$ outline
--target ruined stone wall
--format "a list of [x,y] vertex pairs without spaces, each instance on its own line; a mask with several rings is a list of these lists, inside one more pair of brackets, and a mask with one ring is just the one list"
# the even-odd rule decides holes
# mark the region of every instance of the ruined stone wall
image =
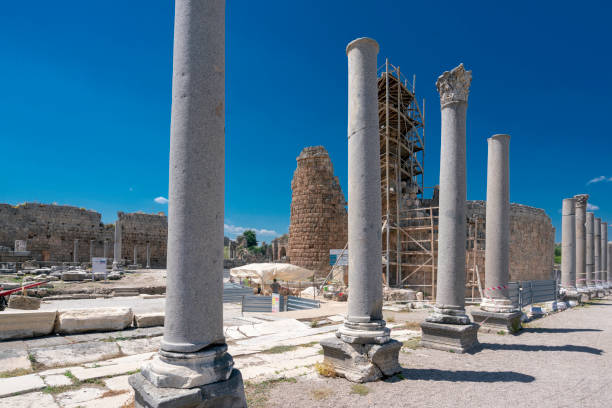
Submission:
[[[519,204],[512,203],[510,209],[510,281],[551,279],[554,260],[554,229],[548,216],[544,210]],[[478,218],[478,233],[479,237],[478,244],[481,251],[477,251],[476,258],[482,284],[484,285],[485,270],[484,261],[484,255],[486,231],[486,201],[468,201],[467,208],[467,214],[468,220]],[[473,264],[470,259],[468,267],[471,268]]]
[[0,204],[0,246],[14,248],[14,240],[26,240],[27,249],[30,253],[30,259],[45,261],[73,262],[74,239],[79,239],[77,252],[78,262],[88,262],[90,255],[90,239],[94,241],[94,256],[103,256],[104,239],[109,241],[107,256],[113,257],[112,246],[114,230],[114,225],[105,225],[101,223],[101,215],[97,212],[76,207],[33,203],[26,203],[15,206],[8,204]]
[[[289,255],[290,263],[316,271],[320,275],[325,275],[329,270],[329,249],[343,249],[347,241],[347,220],[346,201],[338,180],[334,175],[333,168],[329,155],[323,146],[306,147],[297,158],[297,167],[294,173],[292,183],[292,196],[289,235]],[[280,246],[279,252],[283,250]]]
[[168,227],[167,216],[163,213],[156,214],[136,213],[127,213],[119,212],[118,217],[121,223],[122,245],[122,258],[129,264],[134,263],[134,247],[136,247],[137,264],[146,267],[146,253],[147,241],[150,246],[150,266],[153,268],[165,268],[166,264]]

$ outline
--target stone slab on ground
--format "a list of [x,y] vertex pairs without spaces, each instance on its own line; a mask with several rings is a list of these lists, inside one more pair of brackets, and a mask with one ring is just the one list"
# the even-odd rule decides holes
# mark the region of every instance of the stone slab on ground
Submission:
[[0,373],[8,372],[18,370],[31,370],[31,363],[29,359],[27,351],[19,349],[8,349],[0,351]]
[[120,358],[98,363],[94,366],[88,367],[76,367],[71,370],[72,374],[81,381],[98,378],[127,374],[139,370],[144,362],[152,358],[157,353],[146,353],[138,355]]
[[0,340],[29,338],[32,337],[48,335],[53,331],[54,324],[57,312],[55,310],[51,311],[44,311],[10,310],[8,309],[0,313]]
[[110,390],[113,391],[131,390],[132,389],[128,381],[129,375],[122,375],[110,378],[105,380],[106,387]]
[[43,379],[46,385],[49,386],[53,387],[70,385],[72,384],[72,380],[70,378],[63,374],[52,374],[54,375],[50,375],[43,377]]
[[145,327],[164,326],[164,320],[165,316],[164,312],[154,312],[152,313],[138,313],[134,315],[134,323],[135,327],[143,328]]
[[48,367],[75,365],[118,357],[120,354],[120,350],[118,346],[115,342],[110,342],[95,341],[64,345],[42,348],[36,348],[29,350],[38,364]]
[[133,319],[133,314],[131,308],[99,308],[97,309],[63,310],[59,311],[57,317],[56,332],[63,334],[82,333],[92,331],[119,331],[131,326]]
[[1,399],[0,403],[3,407],[10,408],[59,408],[59,405],[54,400],[53,396],[49,394],[40,392],[34,392]]
[[160,347],[161,336],[158,337],[126,340],[117,341],[117,343],[120,348],[122,353],[126,355],[132,355],[145,353],[158,351]]
[[100,397],[105,391],[102,387],[84,387],[74,390],[72,390],[56,395],[56,401],[59,402],[62,407],[73,407],[82,406],[84,402],[94,400]]
[[41,377],[35,374],[31,374],[22,376],[5,378],[0,378],[0,398],[31,391],[36,391],[42,389],[46,386]]
[[123,407],[127,405],[134,400],[133,392],[130,391],[126,391],[119,394],[107,397],[91,400],[84,402],[78,403],[74,405],[69,405],[65,408],[116,408]]

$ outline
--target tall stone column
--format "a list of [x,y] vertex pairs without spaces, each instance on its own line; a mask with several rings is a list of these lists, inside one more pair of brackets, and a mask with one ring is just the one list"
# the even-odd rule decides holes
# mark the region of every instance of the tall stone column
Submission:
[[73,250],[73,263],[77,263],[78,261],[78,245],[79,239],[75,239],[74,241]]
[[106,239],[104,239],[103,252],[103,256],[106,261],[108,253],[108,240]]
[[574,198],[567,198],[563,200],[562,209],[562,244],[561,267],[561,292],[563,298],[570,302],[576,302],[580,300],[580,296],[577,291],[576,286],[576,230],[575,211],[576,203]]
[[349,43],[346,49],[348,60],[348,237],[349,259],[349,288],[348,313],[343,324],[337,333],[337,337],[321,341],[325,361],[333,365],[337,373],[352,381],[360,382],[373,381],[399,372],[398,355],[401,343],[390,339],[390,333],[382,316],[382,267],[381,254],[382,242],[381,225],[380,158],[377,88],[377,56],[379,49],[377,42],[369,38],[360,38]]
[[137,246],[135,242],[133,249],[133,265],[137,265]]
[[608,286],[608,275],[609,271],[608,266],[608,255],[607,251],[608,235],[608,224],[602,221],[601,224],[601,282],[602,286],[607,292]]
[[90,239],[90,261],[91,263],[94,256],[94,245],[95,241],[94,239]]
[[509,165],[509,149],[510,135],[498,134],[488,139],[487,197],[486,208],[485,280],[484,298],[481,303],[481,310],[473,310],[472,315],[475,322],[492,331],[504,331],[515,332],[521,329],[521,313],[512,303],[509,297],[508,287],[510,263],[510,216],[509,183],[510,170]]
[[121,267],[122,260],[121,256],[122,252],[122,246],[121,235],[122,237],[121,228],[121,224],[120,217],[121,213],[118,213],[118,217],[115,223],[114,240],[114,250],[113,256],[114,258],[113,263],[112,270],[119,270]]
[[588,292],[586,280],[587,275],[586,270],[586,213],[587,201],[589,196],[585,194],[574,195],[575,202],[576,242],[576,282],[577,290],[581,293]]
[[466,230],[466,117],[469,88],[471,81],[471,71],[465,71],[463,63],[452,70],[443,73],[435,83],[440,94],[441,112],[441,146],[438,242],[438,268],[436,302],[433,312],[421,326],[423,331],[422,346],[463,353],[477,344],[478,325],[472,324],[465,311],[465,282]]
[[164,334],[159,353],[129,380],[135,391],[136,405],[146,407],[246,407],[242,378],[227,350],[223,329],[223,244],[225,149],[225,0],[175,0],[175,11],[169,185],[167,275]]
[[146,246],[146,268],[149,269],[150,269],[150,243],[151,242],[147,241]]
[[587,289],[591,297],[595,295],[595,289],[593,281],[594,279],[594,225],[595,223],[594,218],[594,214],[591,212],[586,212],[586,222],[585,226],[586,230],[586,281]]
[[608,242],[607,245],[607,272],[608,270],[607,277],[607,281],[610,288],[612,288],[612,242]]
[[602,297],[603,288],[601,285],[601,271],[602,267],[601,262],[602,258],[601,251],[601,218],[594,218],[594,238],[593,242],[594,248],[594,262],[593,285],[596,289],[597,295]]

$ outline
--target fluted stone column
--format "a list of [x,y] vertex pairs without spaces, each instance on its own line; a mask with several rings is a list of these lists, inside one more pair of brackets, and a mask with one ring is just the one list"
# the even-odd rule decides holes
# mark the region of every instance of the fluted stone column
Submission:
[[227,351],[223,329],[223,244],[225,149],[225,2],[221,0],[175,0],[175,13],[170,150],[168,226],[167,281],[164,334],[159,353],[143,366],[140,373],[130,377],[130,383],[135,389],[136,403],[148,407],[170,406],[175,407],[241,407],[246,406],[241,374],[233,368],[233,360]]
[[382,244],[381,227],[380,158],[377,88],[377,56],[379,49],[377,42],[369,38],[360,38],[349,43],[346,49],[348,60],[348,218],[349,284],[348,315],[334,338],[321,341],[325,361],[333,365],[336,372],[350,380],[358,382],[372,381],[399,372],[398,355],[401,343],[390,339],[390,334],[382,315],[382,272],[381,250]]
[[150,269],[150,243],[151,242],[147,241],[146,246],[146,268],[149,269]]
[[608,235],[608,224],[602,221],[601,224],[601,283],[603,288],[607,291],[608,287],[608,272],[609,274],[608,265],[608,255],[607,251]]
[[601,285],[601,271],[602,267],[601,262],[602,258],[601,253],[601,218],[594,218],[594,238],[593,242],[594,248],[594,266],[593,281],[593,285],[596,289],[598,296],[603,295],[603,288]]
[[585,223],[586,230],[586,281],[587,289],[591,295],[591,296],[595,296],[594,277],[594,225],[595,223],[594,218],[594,214],[591,212],[586,212],[586,225]]
[[508,286],[510,262],[510,236],[509,165],[509,149],[510,135],[498,134],[488,139],[487,193],[486,210],[485,280],[484,298],[481,303],[481,310],[474,310],[472,314],[474,321],[491,330],[517,331],[521,328],[520,321],[521,313],[513,306],[508,294]]
[[77,263],[78,261],[78,245],[79,239],[75,239],[74,241],[73,250],[73,263]]
[[452,70],[444,73],[437,79],[436,86],[440,94],[441,112],[441,145],[438,243],[438,263],[436,304],[433,312],[422,325],[422,346],[463,352],[477,344],[476,337],[478,326],[471,323],[465,311],[465,279],[466,233],[466,118],[468,94],[472,76],[470,71],[465,71],[463,63]]
[[587,201],[589,196],[585,194],[574,195],[575,203],[575,214],[576,228],[575,232],[576,236],[576,287],[579,292],[588,292],[587,286],[586,259],[586,213]]
[[561,267],[561,290],[563,298],[570,302],[580,301],[580,296],[577,291],[576,286],[576,239],[575,202],[575,198],[567,198],[563,200],[562,209],[562,244]]
[[118,217],[115,223],[114,240],[113,258],[113,263],[112,270],[119,270],[121,266],[122,260],[121,256],[122,252],[122,238],[121,228],[120,213],[118,213]]

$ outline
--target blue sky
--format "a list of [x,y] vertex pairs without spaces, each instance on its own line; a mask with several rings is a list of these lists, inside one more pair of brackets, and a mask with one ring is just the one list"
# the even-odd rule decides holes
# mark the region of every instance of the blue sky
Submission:
[[[228,1],[226,31],[226,223],[230,237],[248,227],[260,230],[259,238],[266,241],[288,230],[291,193],[290,183],[298,155],[304,146],[323,145],[328,149],[346,195],[346,129],[347,89],[345,45],[356,37],[370,36],[380,43],[379,65],[387,57],[409,75],[416,74],[417,96],[426,99],[427,127],[425,186],[438,183],[440,122],[439,101],[434,82],[438,75],[462,62],[474,72],[467,121],[468,199],[486,198],[486,138],[498,132],[511,134],[511,201],[546,209],[560,237],[561,198],[587,192],[599,216],[612,222],[612,154],[609,123],[612,93],[611,6],[603,2],[394,2],[386,8],[373,1]],[[16,203],[31,201],[76,205],[102,212],[103,222],[113,222],[117,211],[165,212],[168,206],[153,199],[167,196],[173,17],[173,2],[158,0],[69,1],[6,2],[0,16],[0,99],[2,148],[0,202]]]

